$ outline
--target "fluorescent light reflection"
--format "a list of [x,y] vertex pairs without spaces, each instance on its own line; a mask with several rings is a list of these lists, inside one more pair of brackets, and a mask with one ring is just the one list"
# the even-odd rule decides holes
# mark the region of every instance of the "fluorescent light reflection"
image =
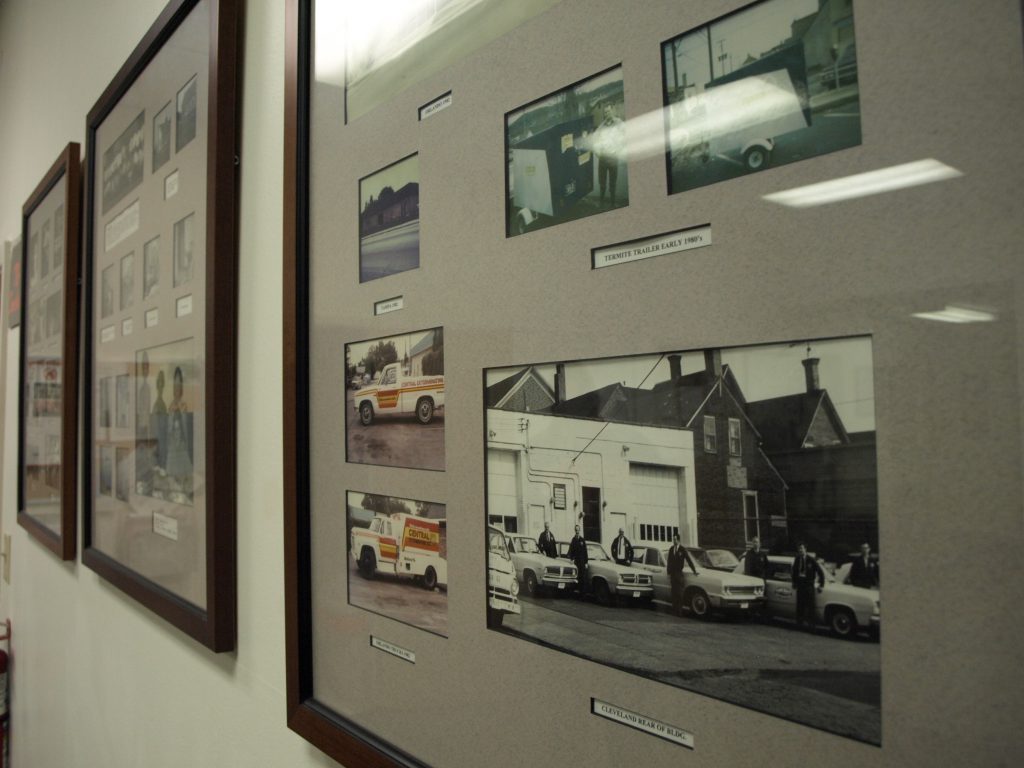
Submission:
[[985,309],[960,305],[947,305],[943,310],[929,312],[915,313],[911,316],[922,319],[958,324],[980,322],[990,322],[995,320],[997,316],[994,312]]
[[917,161],[770,194],[763,196],[765,200],[792,207],[800,208],[831,203],[954,178],[962,176],[961,172],[934,159],[925,159]]

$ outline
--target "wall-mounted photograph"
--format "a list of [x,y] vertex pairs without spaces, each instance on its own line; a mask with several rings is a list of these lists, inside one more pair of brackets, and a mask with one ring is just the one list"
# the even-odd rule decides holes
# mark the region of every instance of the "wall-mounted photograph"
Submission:
[[156,171],[170,159],[172,112],[170,101],[168,102],[153,119],[152,166],[152,172]]
[[193,76],[178,92],[176,98],[176,151],[179,152],[195,138],[197,129],[197,96],[198,76]]
[[492,583],[503,570],[515,574],[517,605],[489,584],[488,622],[493,629],[671,685],[876,745],[881,742],[879,540],[872,347],[870,337],[860,337],[514,366],[485,371],[488,560]]
[[346,520],[348,567],[348,597],[350,604],[427,631],[448,637],[447,586],[447,532],[446,509],[444,504],[377,494],[348,491]]
[[193,339],[174,342],[137,352],[135,365],[135,494],[186,505],[193,504],[194,442],[194,421],[195,397],[199,384],[193,358]]
[[861,144],[860,98],[852,0],[766,0],[669,40],[662,45],[663,86],[668,138],[667,164],[670,194]]
[[134,119],[103,153],[102,158],[102,214],[106,213],[142,182],[144,171],[144,152],[145,112],[143,111]]
[[419,156],[414,154],[359,180],[360,206],[359,229],[360,282],[365,282],[419,267],[420,218]]
[[160,238],[158,236],[146,242],[143,248],[143,300],[147,299],[155,293],[159,284],[160,262],[159,256],[160,246]]
[[507,157],[506,191],[507,201],[506,233],[509,237],[628,205],[629,199],[622,66],[617,66],[533,102],[506,115],[505,130]]
[[120,263],[120,309],[123,310],[131,307],[133,303],[135,279],[134,278],[134,251],[121,258]]
[[444,342],[443,327],[345,344],[346,418],[346,458],[348,462],[437,470],[443,470],[445,465],[444,442],[445,407]]
[[194,214],[190,214],[184,218],[174,223],[173,234],[173,286],[177,287],[186,283],[192,279],[192,273],[194,254]]

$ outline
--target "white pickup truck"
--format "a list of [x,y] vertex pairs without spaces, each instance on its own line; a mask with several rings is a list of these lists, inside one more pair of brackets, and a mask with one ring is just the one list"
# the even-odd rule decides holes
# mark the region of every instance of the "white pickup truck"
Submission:
[[399,363],[391,363],[382,368],[376,381],[356,391],[353,397],[353,406],[361,424],[368,427],[378,415],[393,415],[402,416],[415,414],[416,419],[423,425],[432,421],[436,412],[444,408],[444,375],[420,376],[405,376]]

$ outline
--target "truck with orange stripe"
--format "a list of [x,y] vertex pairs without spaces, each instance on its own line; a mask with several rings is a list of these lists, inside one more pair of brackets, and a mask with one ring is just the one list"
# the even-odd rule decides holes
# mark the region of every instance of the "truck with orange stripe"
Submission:
[[425,518],[405,513],[375,514],[368,528],[352,528],[350,551],[362,576],[369,579],[379,574],[408,578],[418,581],[427,589],[432,590],[438,586],[447,588],[447,561],[446,520]]
[[406,376],[398,363],[391,363],[382,368],[376,381],[354,393],[353,406],[362,425],[369,426],[377,415],[414,415],[421,424],[427,424],[432,421],[436,412],[444,408],[444,375]]

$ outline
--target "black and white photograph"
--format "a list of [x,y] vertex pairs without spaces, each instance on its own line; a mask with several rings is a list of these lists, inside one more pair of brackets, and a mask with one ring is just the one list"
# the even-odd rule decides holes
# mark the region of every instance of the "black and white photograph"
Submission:
[[125,428],[130,425],[131,379],[130,374],[121,374],[116,376],[115,381],[115,426],[118,428]]
[[113,314],[114,310],[114,299],[115,265],[110,265],[103,269],[101,275],[101,318],[105,318]]
[[198,386],[197,372],[193,359],[194,340],[186,339],[137,352],[135,363],[135,492],[140,495],[184,505],[193,505],[194,452],[194,416]]
[[506,233],[509,237],[629,205],[629,194],[622,66],[617,66],[528,104],[506,115],[505,130],[507,157],[507,202]]
[[54,270],[62,269],[64,257],[64,245],[65,232],[64,207],[63,204],[57,207],[54,216],[53,255],[53,266]]
[[144,152],[145,114],[143,110],[125,129],[103,153],[102,160],[102,211],[104,215],[142,182],[144,171]]
[[62,325],[63,294],[58,284],[56,290],[47,297],[46,302],[46,336],[48,339],[60,336]]
[[495,630],[664,683],[870,744],[881,744],[880,567],[872,344],[868,336],[503,367],[485,371],[488,556],[488,625]]
[[111,404],[113,393],[113,377],[104,377],[99,380],[99,426],[102,428],[108,428],[112,426],[111,412]]
[[194,213],[174,223],[173,236],[173,287],[177,287],[186,283],[192,279],[194,245]]
[[193,76],[179,91],[176,98],[176,121],[175,138],[176,152],[179,152],[195,138],[197,130],[197,86],[198,80],[197,76]]
[[131,488],[131,468],[130,464],[131,454],[131,450],[126,447],[119,446],[115,448],[116,463],[115,484],[115,494],[117,499],[125,502],[129,501],[129,495]]
[[132,306],[134,294],[134,251],[122,257],[120,261],[120,309],[123,310]]
[[377,494],[349,491],[347,495],[348,600],[350,604],[414,627],[448,637],[447,583],[447,532],[446,509],[444,504]]
[[45,278],[50,273],[52,244],[52,224],[50,218],[43,222],[42,228],[41,245],[41,278]]
[[152,172],[156,171],[169,161],[171,153],[171,142],[172,108],[169,101],[153,118],[152,159]]
[[419,157],[415,154],[359,180],[360,204],[359,231],[360,282],[365,282],[419,267],[420,241]]
[[145,243],[143,249],[143,301],[149,298],[157,291],[159,284],[160,262],[160,238],[157,236]]
[[113,467],[114,463],[113,450],[113,446],[109,445],[99,445],[100,456],[99,469],[99,481],[98,485],[100,495],[113,496]]
[[443,327],[345,344],[346,406],[345,410],[346,458],[347,462],[435,470],[445,470],[444,439],[445,409],[444,340]]
[[766,0],[669,40],[662,45],[663,86],[668,138],[667,162],[670,194],[861,144],[860,100],[853,12],[851,0]]

